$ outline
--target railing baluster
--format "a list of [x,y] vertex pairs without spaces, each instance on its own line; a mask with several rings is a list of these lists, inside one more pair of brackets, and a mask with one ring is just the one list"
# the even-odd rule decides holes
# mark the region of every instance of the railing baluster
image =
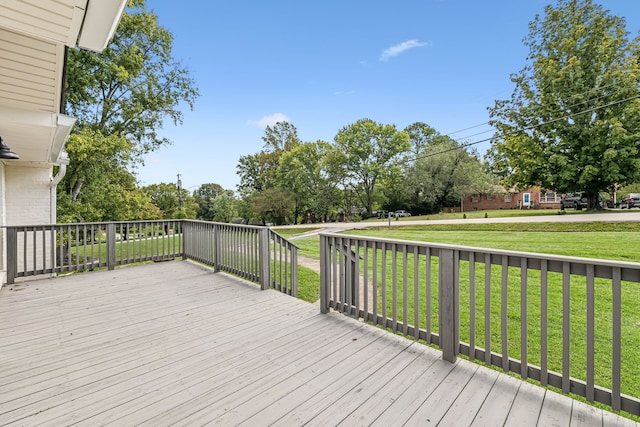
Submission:
[[25,277],[28,273],[28,258],[27,253],[28,255],[27,249],[28,231],[28,227],[25,227],[23,233],[22,243],[23,247],[23,257],[22,268],[25,275]]
[[363,301],[365,317],[364,316],[365,320],[371,320],[368,315],[369,311],[369,266],[368,259],[369,251],[369,243],[365,239],[363,249],[363,297],[364,301]]
[[425,285],[426,289],[425,290],[426,299],[425,303],[426,329],[426,342],[429,344],[433,342],[432,333],[433,332],[432,325],[432,263],[431,248],[426,248],[426,253],[425,255],[426,259],[425,274],[426,278]]
[[[420,334],[420,293],[419,295],[420,287],[420,282],[419,275],[420,265],[419,250],[417,244],[413,248],[413,255],[414,272],[413,270],[414,277],[413,286],[414,294],[413,298],[414,316],[414,338],[418,339]],[[366,268],[365,270],[365,278],[366,276]]]
[[484,285],[485,289],[484,298],[484,314],[485,336],[484,338],[485,342],[485,364],[492,365],[491,350],[491,253],[485,253],[485,281]]
[[562,271],[562,338],[562,390],[565,394],[570,392],[570,262],[563,262]]
[[621,319],[622,311],[621,288],[621,272],[620,268],[613,268],[612,277],[612,367],[611,365],[612,373],[612,408],[617,411],[621,410]]
[[471,251],[469,253],[469,357],[472,359],[476,359],[475,351],[476,347],[475,337],[476,333],[476,294],[475,271],[475,252]]
[[403,334],[407,335],[408,327],[409,316],[408,303],[408,262],[407,249],[406,245],[402,245],[403,281]]
[[383,321],[383,325],[386,326],[387,312],[387,301],[386,278],[386,268],[387,262],[386,249],[386,243],[383,243],[381,256],[382,258],[381,263],[382,261],[381,276],[382,276],[381,281],[382,313]]
[[528,377],[528,323],[527,301],[528,285],[528,269],[527,258],[523,257],[522,256],[520,270],[521,268],[520,305],[520,310],[521,326],[520,330],[521,340],[521,374],[522,378],[527,379]]
[[540,325],[541,347],[541,383],[544,387],[548,385],[548,265],[547,260],[542,260],[541,265],[541,271],[540,275],[541,279],[541,287],[540,294],[541,304],[540,302],[541,310]]
[[37,270],[37,228],[33,226],[32,237],[33,241],[32,246],[33,244],[33,267],[32,271],[34,275],[36,274]]
[[594,265],[588,265],[587,268],[586,284],[587,298],[586,315],[587,335],[586,344],[587,342],[586,355],[586,397],[588,401],[593,402],[595,398],[594,376],[595,366],[594,360],[595,352],[595,298],[594,275]]
[[377,319],[378,315],[378,291],[377,293],[378,285],[378,266],[377,262],[378,256],[378,245],[375,241],[372,245],[372,267],[373,271],[372,280],[372,293],[373,315],[373,320],[376,324],[378,321]]
[[397,248],[395,244],[392,244],[392,251],[391,255],[392,263],[392,329],[395,333],[397,331],[397,327],[398,315],[397,309],[398,305],[398,289],[397,264]]
[[501,304],[501,321],[502,367],[504,371],[509,371],[508,341],[508,280],[509,276],[508,263],[508,256],[502,256]]
[[354,271],[353,275],[354,279],[353,296],[354,303],[355,309],[354,315],[358,315],[360,308],[360,267],[359,263],[360,255],[360,249],[359,240],[355,238],[354,243],[355,248],[354,251],[354,260],[353,265]]
[[334,302],[332,307],[336,310],[341,311],[342,305],[340,294],[340,278],[341,274],[340,270],[341,266],[338,248],[338,244],[341,244],[341,240],[337,238],[333,237],[331,240],[331,256],[333,268],[333,277],[332,275],[333,289],[332,299]]

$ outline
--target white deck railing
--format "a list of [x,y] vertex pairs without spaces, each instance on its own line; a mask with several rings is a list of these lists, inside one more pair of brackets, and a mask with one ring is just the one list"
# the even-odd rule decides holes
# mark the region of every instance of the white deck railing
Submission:
[[273,288],[293,296],[297,296],[297,247],[269,228],[185,220],[162,220],[154,221],[83,223],[28,226],[6,226],[7,283],[12,283],[20,277],[104,268],[112,269],[119,265],[150,261],[163,261],[177,258],[190,259],[212,266],[217,271],[224,271],[260,284],[263,289]]
[[487,249],[324,233],[321,237],[321,311],[325,313],[332,309],[391,329],[395,332],[438,345],[442,350],[444,360],[454,361],[458,354],[517,373],[524,379],[531,379],[586,398],[640,416],[640,385],[634,380],[640,377],[640,368],[636,361],[640,343],[634,340],[640,319],[640,264]]

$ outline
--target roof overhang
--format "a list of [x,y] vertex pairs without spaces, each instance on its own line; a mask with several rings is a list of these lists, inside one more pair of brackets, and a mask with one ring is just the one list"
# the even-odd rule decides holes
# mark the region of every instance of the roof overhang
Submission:
[[13,162],[58,163],[66,141],[76,120],[61,113],[64,69],[67,47],[78,47],[101,52],[107,45],[115,32],[128,0],[41,0],[37,2],[22,0],[3,0],[0,4],[0,136],[9,147],[20,156],[20,160],[9,160]]
[[108,1],[100,0],[93,0],[88,3],[83,24],[77,44],[81,48],[100,52],[106,48],[114,34],[127,3],[127,0]]

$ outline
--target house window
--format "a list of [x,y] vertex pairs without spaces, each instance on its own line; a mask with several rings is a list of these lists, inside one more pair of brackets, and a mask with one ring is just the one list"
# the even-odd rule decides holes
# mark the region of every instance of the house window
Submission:
[[488,201],[494,200],[493,199],[493,195],[491,194],[487,194],[487,196],[486,197]]
[[545,193],[541,193],[540,196],[540,203],[559,203],[561,199],[560,195],[554,192],[549,192]]
[[479,194],[474,194],[471,196],[472,202],[477,203],[479,200]]
[[508,194],[505,194],[504,198],[504,202],[507,203],[511,203],[512,199],[512,194],[510,193],[506,193]]

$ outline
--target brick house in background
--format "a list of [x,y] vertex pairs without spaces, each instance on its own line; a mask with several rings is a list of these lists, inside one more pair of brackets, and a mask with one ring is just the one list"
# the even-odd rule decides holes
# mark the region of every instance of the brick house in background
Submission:
[[457,210],[465,212],[487,210],[514,209],[560,209],[561,194],[542,190],[538,188],[531,188],[518,191],[514,189],[508,190],[500,186],[496,186],[491,194],[487,193],[477,193],[468,195],[462,200],[461,205]]

